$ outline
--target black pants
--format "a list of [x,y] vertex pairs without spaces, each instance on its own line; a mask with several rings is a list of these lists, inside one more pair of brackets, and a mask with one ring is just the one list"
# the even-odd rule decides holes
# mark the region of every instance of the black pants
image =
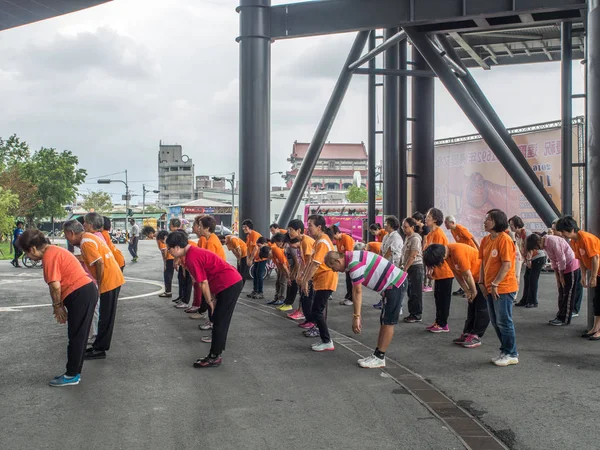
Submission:
[[593,296],[594,316],[600,316],[600,275],[597,279],[597,283],[596,287],[593,289]]
[[138,237],[131,237],[129,241],[129,244],[128,249],[130,253],[133,258],[137,258],[138,257],[137,253],[138,245]]
[[487,302],[486,298],[481,291],[479,286],[477,286],[477,294],[474,300],[468,303],[468,313],[463,330],[463,333],[468,334],[474,334],[482,338],[489,324],[490,320]]
[[346,293],[346,299],[353,300],[352,293],[353,286],[351,278],[349,272],[345,272]]
[[564,289],[558,282],[558,311],[556,319],[568,324],[571,322],[571,317],[575,304],[578,286],[581,286],[581,273],[580,268],[572,272],[563,274],[565,283]]
[[212,341],[210,353],[214,356],[219,356],[225,349],[228,332],[234,310],[238,299],[243,287],[243,281],[240,281],[215,295],[217,301],[212,316],[213,327],[212,334]]
[[192,293],[192,286],[193,282],[191,277],[188,271],[181,265],[178,270],[179,297],[181,301],[186,302],[184,303],[189,303]]
[[117,303],[120,290],[120,286],[110,291],[100,294],[100,302],[98,328],[98,333],[93,346],[94,349],[100,351],[109,351],[111,343],[117,307]]
[[580,283],[576,285],[575,297],[574,300],[573,313],[579,314],[581,309],[581,306],[583,298],[583,287]]
[[307,322],[313,322],[312,317],[311,317],[313,301],[315,293],[312,286],[312,280],[309,281],[309,291],[307,296],[301,290],[300,305],[301,303],[303,313]]
[[419,264],[420,265],[412,265],[408,268],[407,275],[407,279],[408,285],[407,289],[408,305],[409,314],[420,318],[422,314],[423,303],[422,302],[422,289],[424,273],[423,269],[423,265]]
[[248,267],[246,259],[246,257],[242,257],[238,262],[237,264],[237,268],[238,272],[242,277],[243,284],[245,285],[245,281],[250,278],[248,271]]
[[92,323],[94,312],[98,298],[98,292],[95,283],[91,282],[86,285],[76,290],[67,296],[63,302],[67,310],[67,319],[68,339],[66,373],[67,376],[72,377],[81,373],[88,337],[89,330]]
[[[314,299],[312,303],[311,315],[311,320],[318,328],[322,342],[326,343],[331,341],[329,332],[326,321],[326,310],[329,298],[333,291],[331,290],[319,290],[314,292]],[[306,317],[306,312],[304,312],[304,313]]]
[[453,278],[449,278],[445,279],[435,280],[434,287],[434,296],[436,308],[436,323],[441,327],[446,326],[449,315],[452,295],[452,288]]
[[546,259],[545,257],[535,259],[531,261],[531,267],[527,267],[524,276],[524,287],[522,297],[520,301],[521,304],[538,304],[538,292],[539,278]]
[[291,284],[289,284],[287,288],[286,295],[285,304],[288,305],[293,305],[295,301],[298,291],[298,285],[296,281],[292,279]]
[[13,263],[19,264],[19,258],[23,255],[23,251],[17,245],[13,244],[14,252],[14,254]]
[[165,291],[167,293],[171,293],[172,287],[172,281],[174,274],[174,261],[173,259],[169,259],[165,261],[164,277]]

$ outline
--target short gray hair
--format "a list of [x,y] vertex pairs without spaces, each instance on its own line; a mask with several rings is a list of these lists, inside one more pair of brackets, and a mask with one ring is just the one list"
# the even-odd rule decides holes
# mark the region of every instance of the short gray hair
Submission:
[[84,217],[84,222],[91,225],[92,226],[94,230],[102,230],[104,227],[104,221],[103,217],[99,214],[95,212],[87,213]]
[[445,221],[452,223],[456,223],[456,218],[454,217],[455,216],[449,215],[445,217]]
[[68,220],[70,221],[66,221],[63,225],[63,231],[65,232],[70,231],[76,234],[80,234],[84,232],[84,228],[82,224],[76,220]]
[[362,242],[357,242],[354,247],[354,250],[357,251],[361,251],[365,250],[366,246],[366,244]]

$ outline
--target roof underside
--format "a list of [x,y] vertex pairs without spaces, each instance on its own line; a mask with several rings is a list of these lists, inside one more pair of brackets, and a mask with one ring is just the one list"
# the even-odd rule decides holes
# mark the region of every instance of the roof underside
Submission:
[[113,0],[0,0],[0,31],[63,15],[106,3]]

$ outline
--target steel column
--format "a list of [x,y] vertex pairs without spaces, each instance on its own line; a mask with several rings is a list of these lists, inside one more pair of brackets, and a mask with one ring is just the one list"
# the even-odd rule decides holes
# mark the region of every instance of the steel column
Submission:
[[[376,89],[376,77],[373,73],[368,75],[368,178],[367,182],[368,198],[368,225],[375,223],[376,217],[376,168],[377,164],[376,145]],[[372,30],[369,36],[369,48],[371,52],[376,47],[376,30]],[[376,60],[374,58],[369,60],[369,69],[376,69]],[[370,233],[366,233],[370,242],[373,237]]]
[[[383,111],[384,117],[383,160],[383,208],[384,216],[394,215],[397,216],[399,212],[399,179],[398,181],[400,155],[399,148],[399,77],[395,75],[386,75],[384,79],[384,106]],[[399,70],[399,54],[397,44],[387,49],[384,55],[384,69]],[[389,28],[384,31],[384,36],[387,41],[398,32],[398,28]]]
[[402,41],[406,40],[406,36],[405,32],[401,30],[378,46],[374,48],[370,48],[368,52],[360,58],[348,66],[349,70],[354,70],[358,68],[366,62],[370,61],[378,55],[386,50],[391,47]]
[[[399,194],[398,215],[399,221],[407,216],[407,175],[408,171],[407,160],[407,139],[408,93],[407,89],[408,85],[406,76],[399,76],[399,120],[398,124],[399,136],[399,151],[398,180]],[[398,43],[399,65],[400,70],[406,70],[407,66],[407,40]]]
[[238,10],[240,14],[240,36],[238,40],[240,45],[239,138],[239,165],[240,177],[239,216],[240,222],[250,217],[254,222],[256,230],[265,235],[268,231],[270,218],[270,73],[271,54],[270,25],[270,10],[271,0],[242,0]]
[[352,71],[348,70],[348,66],[360,56],[368,39],[370,31],[362,31],[357,34],[354,42],[328,103],[311,141],[308,149],[278,220],[284,228],[292,218],[298,207],[309,182],[311,176],[338,112],[341,104],[353,75]]
[[517,161],[507,144],[483,113],[478,104],[460,82],[446,63],[436,50],[435,47],[426,35],[417,32],[411,28],[404,28],[408,36],[419,51],[475,127],[506,170],[511,176],[518,187],[548,227],[557,216],[556,212],[546,200],[542,192],[529,176],[527,172]]
[[561,89],[562,145],[561,163],[562,173],[561,183],[562,213],[565,215],[573,215],[572,197],[573,179],[572,173],[573,153],[572,130],[572,23],[568,22],[563,22],[561,28]]
[[[444,51],[457,63],[465,70],[465,76],[459,79],[467,93],[475,102],[478,107],[483,113],[487,121],[489,122],[508,148],[516,161],[532,182],[536,187],[549,207],[553,212],[554,217],[560,215],[560,211],[557,207],[515,142],[502,121],[469,71],[464,65],[450,43],[444,35],[438,35],[437,40],[442,46]],[[531,204],[548,227],[553,219],[548,222],[542,215],[535,205]]]
[[[428,78],[414,78],[412,84],[412,145],[411,149],[412,159],[411,169],[414,176],[411,181],[412,185],[412,212],[419,211],[424,213],[435,204],[435,187],[434,183],[435,169],[435,90],[434,79]],[[416,68],[424,70],[431,70],[426,62],[414,45],[412,58]]]

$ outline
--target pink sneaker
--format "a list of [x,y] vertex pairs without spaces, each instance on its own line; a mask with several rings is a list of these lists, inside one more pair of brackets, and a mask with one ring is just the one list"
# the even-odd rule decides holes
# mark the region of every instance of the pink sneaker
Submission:
[[422,291],[425,292],[432,292],[433,290],[433,288],[429,286],[423,286],[423,287]]
[[479,346],[481,346],[481,340],[478,335],[473,334],[469,334],[468,336],[462,345],[466,348],[475,348]]
[[428,330],[429,331],[433,333],[445,333],[449,332],[449,326],[447,325],[443,327],[439,326],[437,323]]
[[297,310],[293,312],[286,315],[293,320],[305,320],[305,317],[301,310]]
[[433,329],[438,326],[437,323],[438,322],[434,322],[431,326],[427,326],[425,329],[427,330],[425,331],[431,331],[431,329]]
[[315,325],[314,323],[310,322],[304,322],[298,325],[298,326],[304,329],[310,329],[314,327]]

